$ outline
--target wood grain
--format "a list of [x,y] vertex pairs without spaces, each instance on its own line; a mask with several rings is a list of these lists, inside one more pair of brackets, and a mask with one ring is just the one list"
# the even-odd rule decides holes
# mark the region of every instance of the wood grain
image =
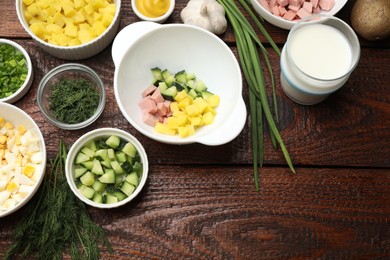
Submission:
[[[276,79],[279,116],[279,129],[297,170],[295,176],[287,167],[280,149],[273,149],[267,130],[265,134],[265,158],[264,167],[260,169],[260,191],[256,192],[254,187],[249,117],[243,130],[237,138],[225,145],[210,147],[199,144],[178,146],[159,143],[144,136],[133,128],[121,114],[115,100],[113,85],[114,68],[111,57],[111,45],[98,55],[78,62],[93,68],[103,80],[107,96],[107,104],[100,119],[85,129],[74,131],[67,131],[56,128],[46,120],[36,104],[36,94],[40,79],[51,69],[68,61],[55,58],[42,51],[23,29],[16,16],[14,0],[1,0],[0,5],[0,37],[13,39],[25,47],[31,56],[35,74],[33,85],[28,93],[15,104],[32,116],[43,132],[49,158],[53,158],[58,149],[59,139],[64,140],[69,146],[81,135],[93,129],[103,127],[116,127],[130,132],[143,144],[148,155],[150,164],[149,178],[145,188],[131,204],[112,210],[102,210],[88,208],[93,219],[106,230],[115,252],[112,256],[104,249],[102,259],[390,259],[390,79],[390,38],[379,42],[369,42],[359,38],[362,47],[361,58],[357,67],[344,87],[316,106],[303,106],[296,104],[286,97],[279,83],[279,57],[267,46]],[[22,210],[0,220],[0,259],[11,241],[11,235],[23,211]],[[131,9],[129,1],[122,1],[120,29],[138,20]],[[266,28],[281,49],[284,45],[288,32],[264,22]],[[175,11],[166,23],[180,23],[180,11],[189,1],[176,0]],[[220,36],[237,56],[234,36],[230,25],[227,32]],[[350,24],[350,13],[355,0],[350,0],[337,16]],[[243,96],[247,103],[248,97],[248,88],[244,80]]]

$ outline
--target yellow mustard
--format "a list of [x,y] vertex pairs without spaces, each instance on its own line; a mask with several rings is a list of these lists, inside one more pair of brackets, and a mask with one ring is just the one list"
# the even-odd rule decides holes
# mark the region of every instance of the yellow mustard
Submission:
[[143,15],[151,18],[155,18],[161,16],[167,12],[169,8],[170,4],[170,0],[136,0],[136,4],[139,11]]

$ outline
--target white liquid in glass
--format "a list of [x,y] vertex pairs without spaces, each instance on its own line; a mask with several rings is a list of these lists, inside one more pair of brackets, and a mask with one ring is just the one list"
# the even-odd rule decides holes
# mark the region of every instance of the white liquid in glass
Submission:
[[352,61],[352,50],[349,42],[343,34],[338,30],[327,25],[319,24],[311,24],[298,29],[292,34],[289,40],[289,52],[292,59],[299,69],[306,74],[319,79],[335,79],[344,76],[350,69]]

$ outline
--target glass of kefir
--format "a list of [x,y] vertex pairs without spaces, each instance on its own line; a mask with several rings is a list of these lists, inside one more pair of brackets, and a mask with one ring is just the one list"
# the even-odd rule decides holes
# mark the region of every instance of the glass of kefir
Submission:
[[304,19],[295,25],[293,27],[289,33],[286,43],[282,50],[280,63],[281,67],[281,84],[286,95],[296,102],[305,105],[311,105],[316,104],[322,101],[330,94],[336,91],[343,86],[358,63],[360,56],[360,46],[359,41],[354,31],[348,24],[336,17],[325,15],[314,15]]

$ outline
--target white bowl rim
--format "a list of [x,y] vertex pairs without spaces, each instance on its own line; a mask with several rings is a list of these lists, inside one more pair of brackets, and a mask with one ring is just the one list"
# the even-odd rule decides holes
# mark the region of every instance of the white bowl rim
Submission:
[[[106,209],[119,207],[124,205],[128,203],[134,199],[141,191],[146,183],[148,177],[149,171],[149,167],[148,158],[145,150],[142,144],[133,135],[126,131],[118,128],[113,128],[107,127],[105,128],[99,128],[86,133],[77,139],[72,145],[68,152],[65,165],[65,173],[68,184],[70,188],[73,192],[80,200],[89,205],[98,208]],[[112,134],[117,135],[124,139],[129,141],[135,145],[138,152],[142,161],[143,169],[142,177],[139,184],[133,193],[125,199],[116,203],[110,204],[100,204],[88,199],[81,194],[78,190],[74,182],[73,174],[72,170],[75,157],[77,153],[85,143],[89,140],[105,136],[114,135]]]
[[41,39],[32,32],[26,24],[25,17],[23,13],[21,12],[23,8],[23,1],[21,0],[16,0],[16,9],[17,15],[21,24],[27,33],[35,40],[44,46],[61,50],[70,51],[70,50],[74,50],[86,47],[94,44],[107,35],[114,25],[116,20],[119,18],[121,9],[121,1],[123,0],[115,0],[116,5],[117,5],[115,14],[111,23],[105,30],[104,32],[97,37],[91,41],[87,42],[86,43],[74,46],[65,46],[55,45],[47,42]]
[[4,102],[11,103],[15,102],[24,96],[20,94],[23,92],[27,92],[27,90],[31,87],[32,83],[33,72],[33,68],[30,56],[24,48],[19,44],[11,40],[0,38],[0,44],[7,44],[12,46],[22,52],[27,61],[28,73],[26,79],[23,84],[24,85],[20,86],[18,90],[16,91],[11,95],[5,98],[0,99],[0,102]]
[[12,109],[14,109],[23,115],[32,123],[34,130],[34,134],[37,134],[40,140],[42,156],[42,172],[35,184],[33,191],[31,192],[20,202],[14,207],[8,211],[0,212],[0,218],[3,217],[7,216],[12,213],[18,210],[28,203],[38,190],[41,185],[46,173],[47,157],[46,146],[44,138],[40,129],[36,123],[26,112],[19,108],[14,105],[3,102],[0,102],[0,107],[2,106],[6,106]]
[[[213,146],[227,143],[234,139],[243,129],[246,119],[246,109],[242,94],[242,77],[241,70],[238,62],[234,54],[222,39],[210,32],[200,27],[188,24],[164,24],[148,30],[140,36],[128,46],[126,51],[123,52],[123,56],[116,65],[114,76],[114,92],[117,103],[123,115],[131,125],[144,135],[150,138],[164,143],[180,145],[196,143],[200,143]],[[221,44],[231,56],[234,61],[237,68],[238,76],[240,77],[239,81],[241,83],[236,89],[238,93],[240,93],[234,105],[237,109],[234,110],[234,113],[241,113],[239,120],[237,120],[237,124],[234,125],[232,134],[227,134],[221,137],[216,141],[209,137],[213,136],[214,131],[206,133],[202,135],[194,135],[184,138],[177,136],[171,136],[160,134],[152,134],[145,130],[131,119],[127,114],[122,104],[119,99],[118,86],[117,82],[119,70],[123,61],[124,56],[133,49],[133,45],[138,42],[154,33],[155,30],[159,30],[167,28],[174,28],[177,27],[184,27],[208,34],[211,38]],[[139,22],[139,24],[148,23],[147,21],[143,22]],[[226,124],[232,119],[223,123]]]

